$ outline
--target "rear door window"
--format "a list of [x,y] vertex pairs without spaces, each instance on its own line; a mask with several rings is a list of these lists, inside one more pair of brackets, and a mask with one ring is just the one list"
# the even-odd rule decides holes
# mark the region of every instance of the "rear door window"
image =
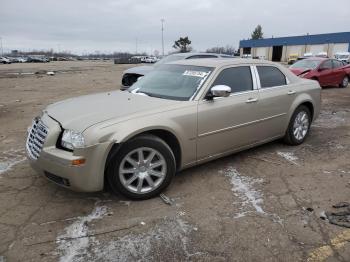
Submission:
[[343,62],[337,60],[333,60],[333,68],[338,68],[343,66]]
[[244,66],[240,67],[235,67],[223,69],[214,81],[213,86],[218,85],[226,85],[230,87],[231,89],[231,93],[243,92],[253,90],[253,83],[252,78],[251,71],[249,66]]
[[323,69],[331,69],[333,68],[332,61],[333,60],[327,60],[321,64],[320,68]]
[[266,88],[278,86],[282,86],[287,84],[285,75],[277,68],[272,66],[257,66],[257,70],[259,75],[261,86],[261,88]]

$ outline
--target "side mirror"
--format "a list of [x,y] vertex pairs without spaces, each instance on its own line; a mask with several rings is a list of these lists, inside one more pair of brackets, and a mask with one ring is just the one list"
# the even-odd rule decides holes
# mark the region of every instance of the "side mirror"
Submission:
[[212,87],[211,86],[210,92],[213,97],[226,97],[230,96],[231,92],[231,88],[229,86],[225,85],[216,85]]

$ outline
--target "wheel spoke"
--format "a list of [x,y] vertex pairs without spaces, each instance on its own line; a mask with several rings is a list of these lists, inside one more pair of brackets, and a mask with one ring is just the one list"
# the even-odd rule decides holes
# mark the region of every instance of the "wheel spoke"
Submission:
[[146,164],[151,164],[152,161],[156,154],[156,152],[154,151],[152,151],[149,156],[148,156],[146,160]]
[[165,161],[161,160],[154,163],[151,163],[150,166],[151,169],[154,169],[158,167],[163,165],[165,163],[163,162]]
[[154,186],[154,182],[150,176],[149,175],[145,177],[146,180],[150,187],[153,188]]
[[140,193],[142,189],[143,183],[144,178],[140,177],[138,178],[137,191],[138,192]]
[[132,168],[124,169],[125,168],[121,169],[120,173],[121,172],[123,174],[130,173],[134,173],[136,169],[137,168]]
[[298,132],[298,128],[295,128],[293,132],[294,134],[294,136],[296,136]]
[[144,156],[143,151],[144,150],[140,149],[138,151],[138,161],[140,164],[144,162]]
[[151,176],[162,177],[164,176],[164,173],[162,172],[157,171],[153,170],[149,171],[149,173]]
[[137,167],[138,165],[138,163],[133,159],[129,156],[128,155],[125,159],[126,161],[130,163],[133,167]]
[[138,178],[138,176],[139,175],[135,174],[125,182],[126,183],[124,184],[128,186]]

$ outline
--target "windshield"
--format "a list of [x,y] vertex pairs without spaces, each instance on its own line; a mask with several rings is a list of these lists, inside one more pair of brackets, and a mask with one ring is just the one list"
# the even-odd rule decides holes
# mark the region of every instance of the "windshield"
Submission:
[[187,65],[169,65],[161,65],[151,72],[137,81],[131,88],[130,92],[144,94],[149,96],[174,100],[186,101],[189,100],[202,85],[213,70],[213,68]]
[[301,60],[297,62],[290,66],[290,68],[296,68],[309,69],[313,69],[317,68],[321,61],[322,60]]
[[163,58],[159,61],[156,63],[155,64],[156,66],[167,63],[180,60],[184,59],[184,57],[183,56],[175,55],[170,55],[168,56],[167,56]]

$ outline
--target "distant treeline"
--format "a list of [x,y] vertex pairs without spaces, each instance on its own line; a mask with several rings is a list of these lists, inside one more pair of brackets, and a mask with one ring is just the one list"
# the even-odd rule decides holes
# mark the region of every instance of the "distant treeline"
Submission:
[[54,50],[38,50],[24,51],[17,50],[3,55],[8,56],[25,56],[38,55],[50,57],[73,57],[78,58],[76,57],[93,58],[111,58],[109,59],[116,58],[129,58],[136,55],[141,56],[146,55],[146,53],[141,53],[137,54],[126,52],[115,52],[107,54],[103,53],[96,52],[94,53],[89,53],[81,55],[77,55],[67,51],[57,52],[52,51]]
[[221,54],[234,55],[238,52],[237,51],[234,47],[227,45],[224,47],[213,47],[206,50],[207,53],[216,53]]

